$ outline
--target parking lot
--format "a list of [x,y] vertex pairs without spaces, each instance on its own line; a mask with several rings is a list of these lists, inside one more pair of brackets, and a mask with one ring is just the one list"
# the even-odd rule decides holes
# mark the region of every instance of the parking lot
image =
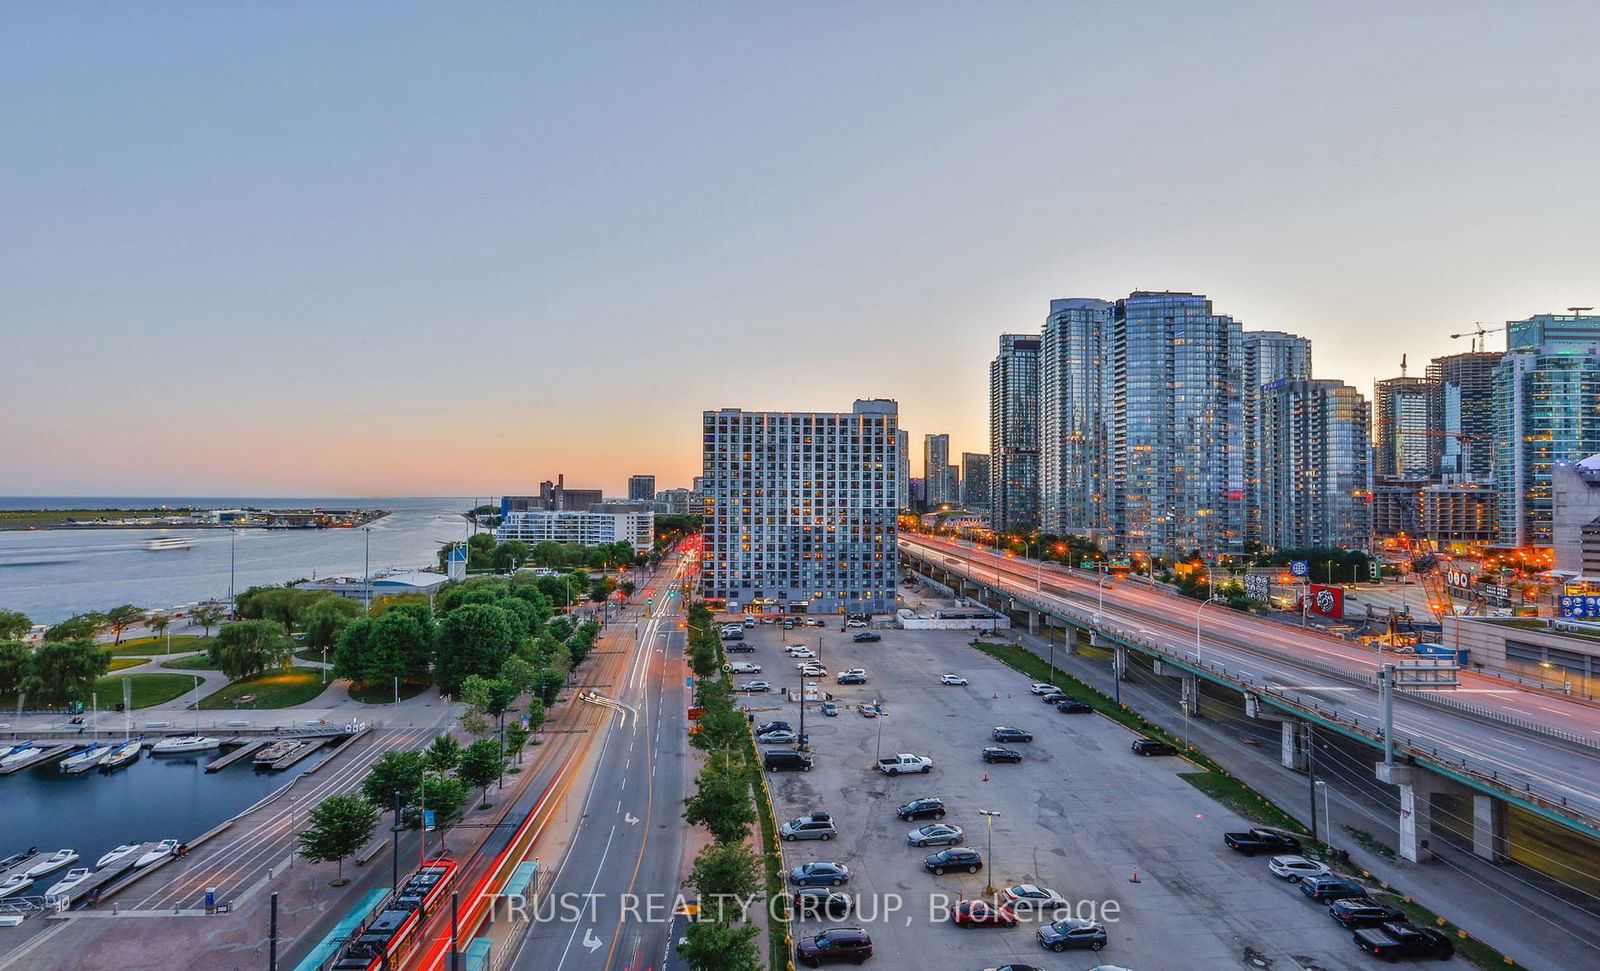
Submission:
[[[861,913],[838,924],[863,926],[874,939],[876,968],[983,968],[1016,962],[1063,969],[1109,964],[1135,969],[1204,968],[1360,968],[1375,965],[1325,911],[1267,869],[1267,856],[1244,857],[1224,847],[1221,834],[1251,825],[1178,777],[1197,768],[1178,757],[1141,758],[1128,749],[1136,734],[1095,714],[1062,715],[1029,693],[1027,679],[968,647],[971,632],[881,630],[881,642],[856,644],[836,624],[830,629],[757,626],[746,635],[756,652],[731,656],[760,664],[775,692],[741,699],[759,721],[784,720],[799,728],[799,707],[778,692],[800,685],[796,663],[783,652],[789,642],[817,647],[829,676],[814,680],[839,703],[839,717],[823,718],[811,704],[804,720],[816,760],[813,771],[767,774],[779,823],[818,810],[833,814],[839,834],[834,840],[784,843],[786,868],[813,860],[836,860],[852,872],[844,891],[858,897]],[[1027,882],[1052,889],[1071,904],[1076,915],[1104,920],[1109,938],[1103,951],[1051,953],[1040,948],[1030,919],[1013,928],[957,928],[937,904],[980,895],[991,882],[997,889]],[[896,807],[924,795],[942,797],[949,809],[944,821],[964,828],[964,844],[983,854],[986,870],[932,876],[921,864],[930,851],[909,846],[905,834],[924,823],[897,820]],[[1025,754],[1022,764],[984,764],[979,755],[999,724],[1033,732],[1034,741],[1010,745]],[[880,754],[908,752],[933,758],[932,772],[890,778],[875,770]],[[835,686],[834,674],[851,666],[867,669],[865,686]],[[855,705],[880,700],[887,718],[863,718]],[[812,920],[796,924],[796,937],[815,933],[831,922]],[[968,686],[941,686],[946,671],[966,676]],[[993,811],[992,849],[980,810]]]

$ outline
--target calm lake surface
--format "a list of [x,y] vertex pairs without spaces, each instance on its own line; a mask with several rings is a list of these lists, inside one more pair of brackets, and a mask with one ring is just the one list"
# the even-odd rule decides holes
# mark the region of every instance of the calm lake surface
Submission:
[[[21,611],[37,623],[53,623],[75,614],[130,603],[147,608],[166,608],[207,599],[226,599],[229,591],[230,533],[225,529],[66,529],[62,530],[0,531],[0,609]],[[479,500],[468,498],[77,497],[0,497],[0,508],[147,508],[155,506],[294,508],[379,508],[393,511],[370,526],[371,571],[436,566],[439,544],[465,538],[468,527],[461,514]],[[361,576],[368,537],[361,529],[239,530],[234,541],[234,586],[239,592],[252,585],[340,575]],[[191,550],[148,550],[151,539],[177,535],[193,541]]]

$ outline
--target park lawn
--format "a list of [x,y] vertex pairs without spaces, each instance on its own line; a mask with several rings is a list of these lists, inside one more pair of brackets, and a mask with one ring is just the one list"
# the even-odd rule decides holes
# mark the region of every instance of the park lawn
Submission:
[[176,658],[162,662],[161,667],[178,670],[218,670],[217,664],[210,657],[208,652],[189,656]]
[[[303,648],[295,651],[293,656],[299,660],[319,663],[324,660],[323,651],[319,648]],[[331,664],[332,650],[328,650],[328,656]]]
[[189,675],[160,673],[138,673],[127,675],[103,677],[97,680],[94,690],[104,702],[102,707],[110,708],[123,700],[123,681],[131,682],[131,700],[133,709],[141,709],[169,702],[192,690],[196,680]]
[[148,663],[151,659],[148,657],[114,657],[110,659],[109,671],[114,672]]
[[[143,655],[163,655],[169,653],[166,649],[168,639],[164,636],[160,638],[145,637],[127,638],[118,646],[106,645],[106,650],[114,656]],[[199,635],[176,635],[171,638],[172,653],[185,653],[206,649],[210,639]]]
[[[393,704],[395,696],[393,684],[360,684],[352,682],[348,690],[351,699],[363,704]],[[422,693],[431,687],[431,682],[422,682],[402,681],[399,686],[399,696],[402,701]]]
[[[273,670],[239,681],[234,682],[202,699],[198,707],[209,710],[241,707],[258,709],[288,708],[308,703],[322,694],[326,687],[322,682],[322,671],[296,667],[287,671]],[[245,695],[252,695],[254,699],[241,705],[235,700]]]

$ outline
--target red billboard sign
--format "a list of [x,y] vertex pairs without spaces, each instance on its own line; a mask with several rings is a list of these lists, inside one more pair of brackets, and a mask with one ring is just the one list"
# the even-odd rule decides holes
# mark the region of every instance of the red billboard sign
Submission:
[[1308,608],[1311,613],[1337,620],[1343,620],[1344,604],[1344,596],[1342,587],[1312,584],[1310,588],[1310,603]]

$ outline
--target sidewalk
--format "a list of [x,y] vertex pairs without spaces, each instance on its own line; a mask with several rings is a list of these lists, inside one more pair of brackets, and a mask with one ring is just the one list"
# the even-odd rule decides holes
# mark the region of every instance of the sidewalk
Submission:
[[[1433,840],[1440,863],[1419,865],[1368,850],[1350,840],[1347,828],[1368,832],[1392,848],[1399,820],[1396,816],[1390,828],[1372,832],[1375,824],[1369,813],[1387,820],[1390,807],[1356,803],[1355,793],[1332,787],[1333,843],[1350,854],[1351,863],[1452,920],[1523,965],[1533,969],[1559,969],[1593,966],[1600,957],[1595,916],[1517,884],[1514,872],[1523,869],[1516,864],[1492,865],[1439,839]],[[1195,747],[1308,827],[1306,775],[1282,767],[1269,753],[1242,743],[1237,732],[1229,732],[1207,718],[1191,718],[1187,730]],[[1124,681],[1120,690],[1123,702],[1142,716],[1177,736],[1183,729],[1183,718],[1173,698],[1162,698],[1136,682]],[[1110,696],[1114,692],[1109,667],[1066,652],[1058,642],[1054,655],[1056,667]],[[1013,630],[1011,638],[1044,660],[1050,654],[1047,640]]]

